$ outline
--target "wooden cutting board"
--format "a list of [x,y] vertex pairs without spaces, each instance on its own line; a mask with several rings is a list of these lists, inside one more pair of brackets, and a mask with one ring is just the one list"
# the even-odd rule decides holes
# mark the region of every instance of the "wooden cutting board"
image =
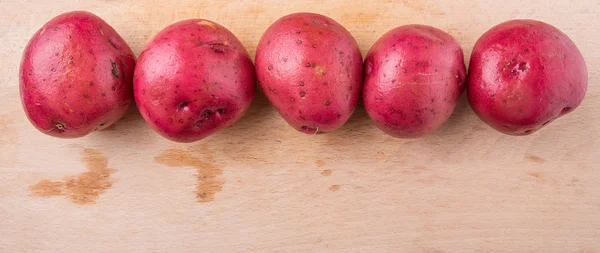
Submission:
[[[356,1],[348,0],[312,1],[140,1],[2,0],[0,6],[0,252],[417,252],[440,253],[463,252],[562,252],[585,253],[600,252],[600,31],[600,1],[432,1]],[[462,45],[467,57],[477,38],[490,27],[507,19],[528,18],[543,20],[560,28],[576,43],[586,59],[589,71],[589,88],[586,98],[578,109],[530,136],[514,137],[503,135],[489,128],[476,117],[463,97],[451,119],[438,132],[420,139],[394,139],[383,134],[371,123],[363,109],[359,109],[342,129],[325,135],[311,136],[298,133],[284,122],[262,94],[258,96],[247,115],[233,126],[202,141],[187,145],[170,142],[158,136],[145,123],[135,108],[113,127],[81,139],[65,140],[44,136],[30,125],[21,108],[18,90],[18,68],[22,51],[30,36],[49,19],[63,12],[77,9],[90,11],[105,19],[128,41],[137,55],[153,35],[169,24],[188,18],[208,18],[225,26],[238,36],[252,56],[261,35],[272,22],[283,15],[300,11],[319,12],[337,20],[354,35],[364,55],[374,41],[391,28],[412,22],[433,25],[452,34]]]

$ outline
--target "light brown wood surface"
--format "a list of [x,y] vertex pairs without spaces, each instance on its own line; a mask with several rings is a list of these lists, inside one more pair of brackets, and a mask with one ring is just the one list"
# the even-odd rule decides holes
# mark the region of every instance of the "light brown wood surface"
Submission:
[[[465,252],[551,252],[600,253],[600,20],[600,2],[596,0],[566,1],[412,1],[214,1],[73,1],[69,0],[33,1],[1,0],[0,5],[0,218],[0,252],[417,252],[440,253]],[[344,25],[355,37],[364,55],[374,41],[391,28],[412,22],[433,25],[452,34],[462,45],[467,58],[476,39],[491,26],[512,18],[534,18],[553,24],[570,36],[585,56],[589,72],[589,92],[580,107],[531,136],[513,137],[500,134],[487,126],[476,117],[463,96],[452,118],[438,132],[420,139],[396,139],[386,136],[375,127],[361,107],[342,129],[325,135],[304,135],[287,126],[263,95],[258,96],[247,115],[233,126],[202,141],[186,145],[170,142],[160,137],[149,128],[134,108],[113,127],[80,139],[66,140],[45,136],[31,126],[21,108],[18,89],[18,69],[22,51],[30,36],[49,19],[63,12],[78,9],[90,11],[100,16],[117,30],[138,54],[155,33],[171,23],[188,18],[208,18],[225,26],[238,36],[252,56],[261,35],[274,20],[291,12],[308,11],[326,14]]]

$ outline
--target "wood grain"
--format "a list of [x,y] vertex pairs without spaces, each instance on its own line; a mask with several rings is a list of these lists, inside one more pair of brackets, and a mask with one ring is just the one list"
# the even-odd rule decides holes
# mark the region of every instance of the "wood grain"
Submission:
[[[421,252],[426,253],[479,252],[557,252],[600,253],[600,67],[599,1],[449,1],[417,0],[384,1],[318,0],[281,2],[276,0],[166,1],[146,0],[30,1],[0,0],[0,70],[0,252]],[[475,116],[463,97],[451,119],[438,132],[420,139],[394,139],[377,130],[361,107],[342,129],[325,135],[311,136],[301,134],[286,125],[263,95],[259,95],[246,116],[233,126],[200,142],[185,145],[170,142],[153,133],[134,108],[110,130],[98,132],[81,139],[63,140],[42,135],[30,125],[21,108],[18,89],[18,69],[22,51],[30,36],[49,19],[63,12],[77,9],[91,11],[103,18],[119,32],[138,54],[155,33],[173,22],[189,18],[206,18],[224,25],[237,35],[253,56],[260,36],[271,22],[288,13],[306,11],[322,13],[340,22],[354,35],[364,55],[378,37],[390,29],[408,23],[429,24],[449,32],[461,43],[467,57],[477,38],[493,25],[512,18],[534,18],[553,24],[565,32],[579,47],[587,62],[590,82],[586,98],[578,109],[529,137],[513,137],[500,134],[488,127]],[[90,174],[90,181],[81,181],[76,191],[67,190],[69,181]],[[84,196],[86,201],[78,202],[72,196]]]

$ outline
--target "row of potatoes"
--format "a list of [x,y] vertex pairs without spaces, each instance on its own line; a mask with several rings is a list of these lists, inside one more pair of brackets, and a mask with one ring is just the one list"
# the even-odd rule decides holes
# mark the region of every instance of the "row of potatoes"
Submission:
[[532,20],[513,20],[495,26],[479,38],[472,52],[468,77],[461,47],[448,33],[427,25],[408,25],[395,28],[378,39],[369,51],[364,61],[355,40],[349,32],[337,22],[325,16],[311,13],[297,13],[285,16],[274,22],[263,35],[256,50],[255,65],[240,41],[226,28],[209,20],[195,19],[182,21],[169,26],[160,32],[146,45],[137,62],[131,49],[118,33],[100,18],[88,12],[77,11],[63,14],[46,23],[30,40],[24,51],[20,72],[20,88],[23,107],[32,124],[42,132],[53,136],[67,138],[80,137],[109,126],[123,116],[134,99],[143,117],[156,132],[172,141],[183,142],[196,141],[232,124],[243,116],[254,99],[257,80],[263,92],[285,120],[298,131],[309,134],[324,133],[336,130],[348,120],[362,98],[365,109],[378,128],[390,135],[407,138],[422,136],[436,130],[450,117],[462,93],[466,89],[470,105],[482,120],[500,132],[515,135],[527,135],[574,109],[581,103],[587,88],[587,71],[583,57],[573,42],[562,32],[549,24]]

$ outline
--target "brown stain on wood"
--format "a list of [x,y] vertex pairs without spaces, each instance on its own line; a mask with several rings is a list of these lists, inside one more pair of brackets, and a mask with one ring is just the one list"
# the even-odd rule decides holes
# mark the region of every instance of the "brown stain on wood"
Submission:
[[319,167],[323,167],[326,163],[326,162],[322,160],[319,160],[315,161],[316,166]]
[[214,165],[214,161],[212,157],[208,156],[203,160],[193,155],[189,151],[181,149],[170,149],[165,151],[154,159],[156,162],[170,167],[194,167],[197,171],[197,178],[196,195],[198,202],[209,202],[214,200],[216,193],[221,191],[225,182],[224,180],[217,179],[217,177],[224,173],[222,169]]
[[323,170],[321,173],[322,176],[329,176],[331,175],[333,171],[331,170]]
[[29,189],[34,195],[42,197],[47,197],[58,196],[62,195],[64,184],[63,182],[55,182],[48,180],[43,180],[32,186]]
[[561,184],[560,182],[549,175],[545,175],[541,172],[537,171],[530,171],[525,174],[529,177],[529,179],[541,184],[547,184],[554,187],[558,190],[560,188]]
[[83,149],[82,160],[86,164],[88,171],[76,176],[66,178],[63,182],[57,181],[43,180],[29,187],[30,192],[35,196],[43,197],[66,196],[75,204],[91,204],[95,203],[99,196],[112,186],[110,176],[115,170],[108,168],[108,160],[103,154],[96,150],[92,149]]
[[527,172],[527,175],[534,179],[536,181],[543,184],[543,183],[547,182],[546,181],[540,172],[534,171],[530,171],[532,172]]
[[525,160],[531,162],[542,164],[546,162],[547,161],[543,158],[532,154],[525,154]]
[[577,252],[580,253],[598,253],[598,250],[590,248],[584,248],[582,249],[581,249]]
[[329,188],[329,190],[333,192],[337,192],[341,187],[341,185],[337,185],[337,184],[335,185],[331,185]]

